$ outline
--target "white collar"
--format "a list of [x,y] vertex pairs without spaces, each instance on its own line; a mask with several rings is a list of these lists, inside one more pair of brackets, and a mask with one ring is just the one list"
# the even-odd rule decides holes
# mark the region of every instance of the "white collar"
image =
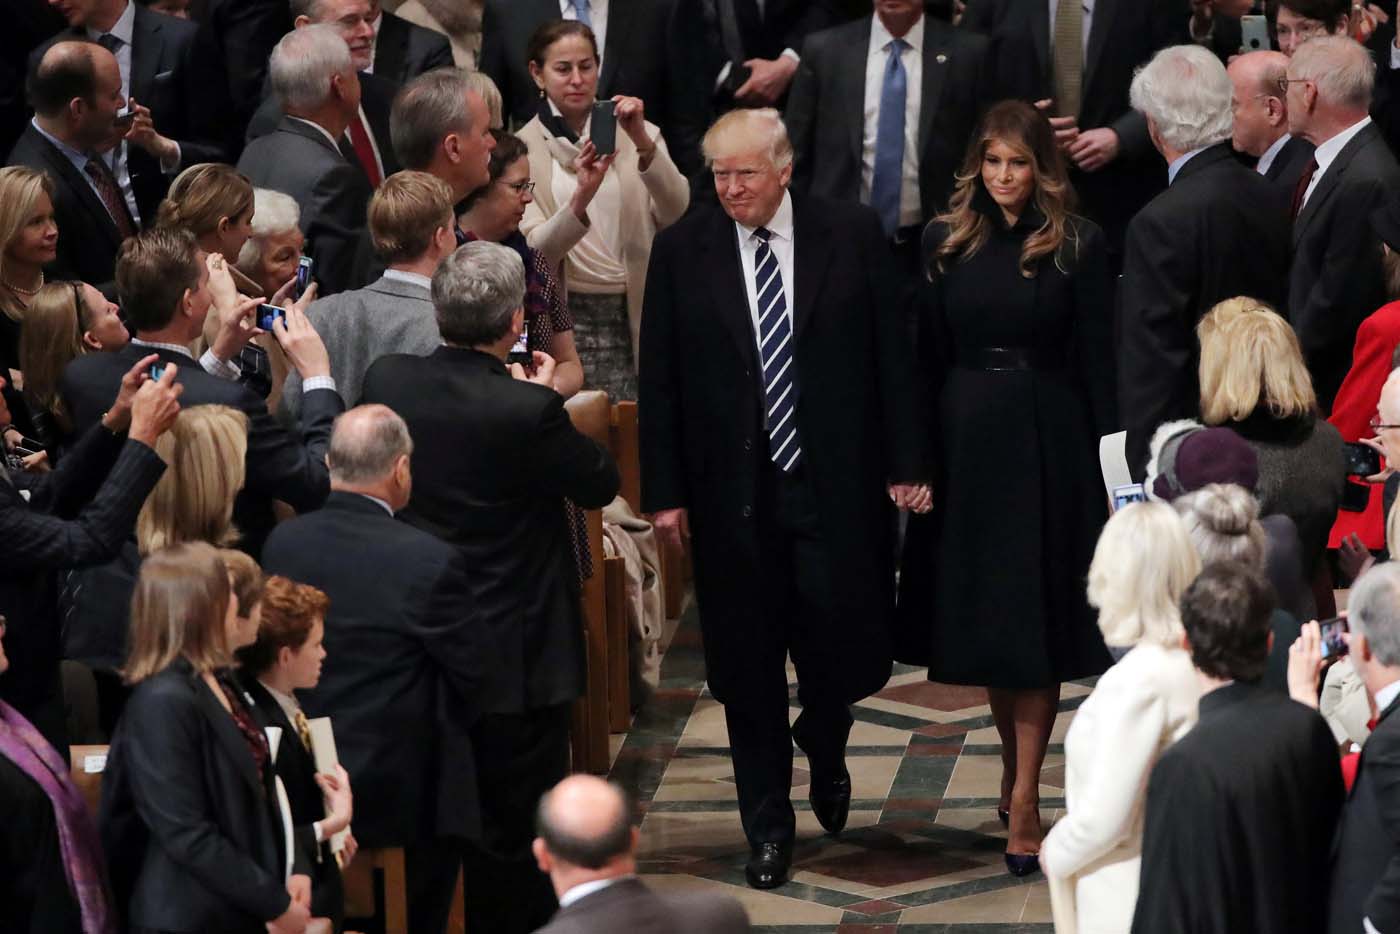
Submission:
[[[790,192],[785,191],[776,212],[767,224],[763,225],[774,237],[792,242],[793,238],[793,212]],[[752,238],[757,227],[749,227],[735,220],[735,222],[742,243]]]
[[1378,717],[1400,694],[1400,680],[1396,680],[1378,691],[1375,696],[1375,703]]
[[193,361],[194,357],[188,346],[176,343],[156,342],[141,339],[137,337],[132,337],[129,343],[139,346],[162,349],[181,354]]
[[1314,159],[1317,165],[1317,169],[1314,177],[1319,179],[1324,174],[1343,148],[1362,130],[1373,121],[1367,116],[1317,146],[1314,153]]
[[334,137],[322,126],[314,121],[288,114],[288,118],[315,128],[330,144],[339,153],[339,146]]
[[88,27],[84,29],[90,39],[97,40],[101,35],[109,34],[120,40],[128,47],[132,46],[134,34],[135,4],[132,0],[128,0],[124,10],[111,29],[105,32]]
[[283,712],[289,722],[295,727],[296,715],[302,711],[295,697],[285,694],[274,688],[259,678],[259,683],[271,695]]
[[431,278],[420,274],[391,268],[384,271],[381,278],[419,286],[426,290],[431,290]]
[[66,142],[51,134],[40,125],[36,117],[31,119],[31,124],[38,133],[57,148],[72,162],[81,166],[85,166],[89,158],[88,154],[79,151]]
[[377,497],[363,493],[356,493],[353,495],[358,495],[377,504],[387,512],[391,517],[395,514],[389,503]]
[[571,888],[559,898],[559,906],[561,910],[589,895],[602,890],[616,883],[634,877],[630,875],[625,875],[604,879],[593,880],[579,884]]
[[1285,132],[1260,156],[1255,169],[1261,174],[1266,174],[1281,151],[1293,137]]
[[[871,49],[884,51],[890,42],[895,38],[885,26],[878,15],[872,15],[871,40]],[[914,24],[901,39],[915,52],[921,52],[923,47],[924,25],[924,18],[922,13]]]

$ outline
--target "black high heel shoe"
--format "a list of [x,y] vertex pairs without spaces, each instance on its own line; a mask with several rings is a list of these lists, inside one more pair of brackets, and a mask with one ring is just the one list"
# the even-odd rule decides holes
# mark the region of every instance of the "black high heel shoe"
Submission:
[[1012,876],[1023,877],[1040,871],[1038,854],[1017,854],[1005,853],[1005,861],[1007,870]]

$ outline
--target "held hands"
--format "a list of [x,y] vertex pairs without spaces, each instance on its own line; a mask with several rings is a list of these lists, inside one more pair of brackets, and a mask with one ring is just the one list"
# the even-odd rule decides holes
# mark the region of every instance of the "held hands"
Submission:
[[628,135],[639,150],[644,151],[654,146],[652,140],[646,136],[645,126],[644,103],[640,98],[618,95],[613,97],[615,105],[615,114],[618,126]]
[[654,528],[662,541],[676,549],[684,550],[685,544],[690,538],[690,531],[688,521],[688,512],[684,507],[659,511],[653,515],[652,520]]
[[348,774],[342,766],[337,765],[334,774],[321,773],[315,775],[315,780],[323,792],[328,813],[321,823],[322,833],[326,839],[348,827],[353,819],[353,795]]
[[1391,475],[1395,473],[1395,468],[1389,465],[1389,456],[1388,451],[1379,437],[1359,439],[1359,443],[1363,444],[1380,454],[1386,466],[1378,473],[1364,478],[1368,483],[1378,484],[1386,482]]
[[1110,128],[1104,127],[1090,130],[1080,131],[1072,143],[1068,146],[1067,153],[1081,170],[1088,172],[1096,172],[1116,159],[1120,151],[1120,142],[1117,133]]
[[576,182],[576,189],[570,201],[571,210],[580,221],[586,225],[589,223],[586,212],[589,205],[598,191],[607,172],[613,163],[615,155],[599,156],[592,140],[585,139],[573,164]]
[[279,917],[267,923],[266,927],[269,934],[302,934],[310,923],[311,885],[310,879],[307,875],[295,874],[288,878],[286,885],[291,901],[286,911]]
[[1319,706],[1320,679],[1323,666],[1320,627],[1315,620],[1301,626],[1300,635],[1289,648],[1287,675],[1289,694],[1292,699],[1314,709]]
[[159,436],[169,430],[180,410],[178,399],[183,391],[183,386],[174,382],[178,369],[175,364],[166,364],[159,381],[152,381],[143,374],[145,381],[136,392],[130,411],[128,438],[153,448],[156,440]]
[[772,60],[753,58],[742,63],[751,70],[749,79],[734,92],[735,101],[752,106],[774,106],[786,92],[798,67],[798,62],[790,55],[781,55]]
[[305,315],[304,308],[315,289],[314,283],[299,302],[286,308],[286,318],[273,320],[273,333],[293,366],[304,380],[314,377],[330,375],[329,355],[321,339]]
[[890,484],[887,489],[891,500],[899,510],[908,510],[917,514],[926,514],[932,509],[932,499],[931,488],[929,484]]
[[223,314],[229,314],[234,310],[239,298],[239,294],[226,260],[221,253],[208,253],[205,262],[209,277],[209,286],[215,307]]
[[1339,544],[1338,564],[1343,573],[1354,582],[1373,566],[1375,562],[1374,557],[1362,542],[1357,534],[1354,532],[1343,538]]
[[140,105],[133,96],[128,102],[130,111],[136,115],[124,138],[130,143],[140,147],[164,164],[175,164],[180,156],[179,146],[176,142],[160,134],[155,128],[149,108]]
[[518,363],[512,363],[508,365],[508,370],[513,378],[551,388],[554,386],[554,375],[557,364],[553,357],[541,351],[532,351],[533,374],[527,374],[524,367]]

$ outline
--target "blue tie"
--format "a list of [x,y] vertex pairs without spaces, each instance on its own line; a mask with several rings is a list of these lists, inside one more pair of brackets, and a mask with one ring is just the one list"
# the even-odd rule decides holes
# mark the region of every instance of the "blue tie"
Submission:
[[876,210],[887,234],[892,236],[898,227],[905,141],[905,112],[907,89],[907,75],[900,55],[908,45],[904,40],[896,38],[888,44],[889,55],[881,92],[870,203]]
[[577,21],[592,28],[590,5],[590,0],[572,0],[576,18]]
[[756,230],[755,279],[759,319],[760,341],[771,460],[785,472],[792,470],[801,457],[795,414],[796,393],[796,373],[793,367],[792,331],[789,321],[782,277],[778,261],[768,244],[772,232],[761,227]]

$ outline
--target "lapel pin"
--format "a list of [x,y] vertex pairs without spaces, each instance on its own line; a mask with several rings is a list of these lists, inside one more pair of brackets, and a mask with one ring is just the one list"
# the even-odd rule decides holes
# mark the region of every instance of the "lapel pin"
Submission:
[[942,53],[936,54],[936,61],[938,64],[942,64],[946,63],[947,59],[947,55]]

